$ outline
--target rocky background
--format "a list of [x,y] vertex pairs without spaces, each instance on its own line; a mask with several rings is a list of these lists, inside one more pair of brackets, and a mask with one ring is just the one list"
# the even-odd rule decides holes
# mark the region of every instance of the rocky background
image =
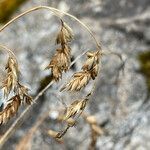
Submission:
[[[104,56],[102,60],[102,67],[97,81],[97,87],[85,112],[96,117],[98,124],[102,131],[97,140],[95,149],[106,150],[150,150],[150,100],[149,96],[150,82],[150,19],[150,0],[61,0],[29,0],[24,3],[14,12],[12,17],[32,7],[40,5],[45,5],[55,7],[63,11],[70,13],[78,18],[90,27],[98,40],[102,45],[103,50],[110,50],[114,52],[120,53],[125,61],[124,70],[120,70],[122,64],[120,60],[117,56],[113,55]],[[79,94],[63,93],[58,92],[62,83],[66,82],[73,72],[80,70],[85,57],[82,57],[71,69],[67,74],[63,76],[63,80],[57,84],[54,84],[38,101],[32,108],[27,117],[23,119],[23,123],[7,141],[3,147],[4,150],[38,150],[42,149],[47,150],[53,149],[76,150],[88,150],[91,139],[90,127],[81,116],[76,126],[70,129],[66,134],[61,141],[56,141],[46,133],[50,129],[58,131],[63,129],[63,125],[57,122],[58,110],[64,109],[64,106],[58,100],[57,96],[61,97],[66,104],[70,104],[72,99],[80,97],[86,94],[92,84],[91,82],[88,87]],[[56,47],[54,42],[56,34],[59,29],[59,20],[46,10],[39,10],[25,16],[14,23],[0,33],[0,43],[4,44],[13,49],[18,58],[22,74],[21,78],[23,83],[30,87],[32,96],[36,94],[46,81],[45,77],[50,73],[44,70],[54,52]],[[88,32],[77,23],[68,17],[64,16],[64,20],[74,29],[75,38],[71,45],[72,49],[73,59],[87,50],[92,50],[96,48]],[[13,119],[6,125],[0,127],[0,135],[6,132],[15,119]],[[1,65],[0,67],[2,76],[6,59],[2,53],[0,59]],[[47,111],[50,111],[48,117],[42,121]],[[24,108],[22,108],[16,117],[18,117],[21,112]]]

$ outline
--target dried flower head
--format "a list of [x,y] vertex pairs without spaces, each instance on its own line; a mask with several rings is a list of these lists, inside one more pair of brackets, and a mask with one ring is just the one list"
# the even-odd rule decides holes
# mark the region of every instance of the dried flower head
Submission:
[[95,78],[98,74],[99,69],[99,65],[100,51],[95,51],[97,52],[88,52],[87,55],[88,59],[86,61],[83,65],[82,69],[90,72],[91,74],[92,79],[94,80]]
[[92,77],[93,81],[94,80],[98,74],[99,68],[99,62],[100,52],[98,51],[94,52],[88,52],[87,55],[88,59],[86,61],[83,65],[82,69],[83,71],[75,73],[67,84],[62,87],[60,91],[67,90],[74,91],[78,91],[80,90],[88,84]]
[[32,98],[28,93],[29,89],[28,88],[24,86],[19,83],[18,84],[18,95],[19,95],[21,99],[21,103],[22,102],[29,105],[33,102],[32,99]]
[[56,50],[56,54],[53,56],[51,62],[50,60],[50,64],[46,67],[46,69],[50,69],[51,68],[52,75],[54,80],[57,81],[61,78],[63,70],[64,71],[66,72],[68,69],[70,65],[70,48],[66,46],[65,45],[64,49],[58,49]]
[[86,54],[88,58],[84,64],[83,65],[82,69],[85,70],[91,70],[95,65],[99,63],[99,51],[95,51],[97,52],[87,52]]
[[73,32],[71,28],[64,22],[61,20],[62,24],[60,32],[59,31],[58,35],[56,39],[56,43],[59,44],[64,45],[71,41],[73,38]]
[[9,94],[11,90],[13,90],[16,86],[18,81],[18,77],[19,71],[17,62],[15,58],[10,56],[9,55],[8,61],[6,67],[5,67],[7,71],[6,78],[3,83],[2,86],[2,87],[4,91],[4,97],[8,97]]
[[64,119],[65,120],[70,119],[68,118],[75,117],[76,115],[80,116],[86,106],[87,100],[88,99],[80,99],[82,100],[77,100],[75,101],[67,108],[66,113]]
[[0,113],[0,124],[6,123],[8,119],[9,119],[15,115],[18,110],[19,107],[21,103],[21,100],[19,95],[15,95],[15,96],[11,98],[11,99],[7,101],[7,105]]
[[60,91],[62,91],[66,89],[66,90],[75,91],[79,91],[80,90],[87,85],[91,78],[91,74],[87,71],[80,71],[82,72],[78,72],[73,75],[71,79],[66,85],[62,87]]
[[62,24],[61,29],[57,36],[56,41],[57,44],[61,44],[61,48],[57,49],[56,52],[52,58],[52,59],[49,64],[46,68],[47,69],[51,69],[51,73],[52,77],[55,81],[59,81],[59,80],[62,76],[63,71],[66,72],[69,68],[71,60],[71,49],[69,45],[68,44],[73,38],[73,33],[71,29],[66,23],[61,20]]

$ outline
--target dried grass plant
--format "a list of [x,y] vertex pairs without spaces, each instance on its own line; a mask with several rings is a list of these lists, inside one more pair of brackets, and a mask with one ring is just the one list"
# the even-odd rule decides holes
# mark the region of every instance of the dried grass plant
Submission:
[[[6,76],[2,84],[1,88],[3,91],[3,99],[6,99],[6,101],[2,111],[0,113],[0,124],[3,124],[7,122],[7,120],[14,116],[17,112],[19,108],[19,106],[23,103],[29,104],[29,106],[32,102],[32,98],[28,93],[28,88],[20,84],[19,77],[20,72],[19,69],[18,63],[16,58],[13,52],[5,46],[1,45],[0,44],[0,48],[2,48],[7,51],[9,55],[6,66],[5,67],[6,72]],[[12,93],[15,95],[8,99],[8,98],[11,92]]]
[[[83,64],[81,71],[74,73],[72,77],[69,82],[65,84],[61,90],[74,91],[78,92],[82,89],[91,81],[95,80],[95,82],[93,82],[93,86],[91,90],[86,96],[80,99],[75,100],[66,108],[66,112],[62,120],[67,123],[67,127],[63,131],[59,132],[50,130],[48,134],[56,138],[60,138],[67,132],[69,128],[75,125],[77,119],[82,113],[86,107],[89,100],[92,99],[92,95],[95,88],[96,79],[98,75],[101,63],[101,59],[105,51],[102,51],[101,46],[90,29],[82,22],[75,17],[70,14],[61,11],[55,8],[50,7],[46,6],[39,6],[30,9],[22,13],[11,20],[2,27],[0,29],[0,33],[7,27],[18,19],[25,15],[37,10],[41,9],[45,9],[51,12],[60,20],[61,24],[60,30],[59,30],[57,35],[55,45],[56,43],[59,47],[51,59],[49,65],[45,68],[51,70],[51,74],[52,80],[47,86],[38,93],[36,97],[32,101],[32,97],[28,93],[28,88],[21,84],[19,79],[20,71],[18,63],[14,53],[10,49],[3,45],[0,45],[0,49],[4,49],[8,52],[9,56],[6,67],[6,77],[3,83],[1,88],[3,89],[4,94],[4,98],[8,99],[4,108],[0,113],[0,125],[5,123],[16,114],[21,104],[25,103],[29,105],[21,114],[7,131],[0,139],[0,149],[6,141],[22,122],[23,118],[30,109],[35,102],[47,91],[52,84],[60,80],[61,80],[62,74],[69,70],[72,65],[77,61],[71,62],[71,48],[70,43],[73,39],[74,35],[72,30],[70,26],[62,19],[62,14],[67,16],[73,19],[83,27],[91,36],[95,45],[95,50],[86,52],[87,59]],[[97,132],[95,128],[96,127],[95,123],[91,123],[91,127],[93,132],[93,137]],[[9,99],[8,98],[11,92],[14,96]],[[85,54],[81,54],[80,57],[84,55]]]

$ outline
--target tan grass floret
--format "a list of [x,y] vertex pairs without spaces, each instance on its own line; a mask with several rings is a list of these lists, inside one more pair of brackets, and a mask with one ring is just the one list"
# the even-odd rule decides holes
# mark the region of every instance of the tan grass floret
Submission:
[[52,59],[49,64],[46,68],[47,69],[51,69],[51,74],[53,78],[55,81],[59,81],[59,80],[62,76],[63,71],[66,72],[69,68],[71,60],[71,49],[68,43],[73,39],[73,34],[71,29],[66,23],[61,20],[62,24],[61,29],[57,36],[56,40],[56,44],[61,44],[61,48],[57,49],[56,52],[52,58]]
[[9,94],[11,90],[15,89],[17,85],[18,77],[19,70],[18,69],[18,65],[16,59],[13,57],[9,56],[7,64],[5,68],[7,72],[6,77],[4,80],[3,85],[2,83],[2,87],[4,91],[4,97],[8,97]]
[[78,116],[76,115],[80,116],[86,106],[87,100],[89,99],[83,99],[79,100],[76,100],[67,108],[66,113],[64,119],[65,120],[66,120],[73,117]]
[[8,119],[9,119],[15,115],[16,114],[21,103],[21,100],[19,95],[16,95],[13,97],[9,100],[8,99],[7,106],[3,109],[4,110],[0,112],[0,124],[6,123]]
[[28,93],[29,89],[28,88],[24,86],[19,83],[18,84],[18,95],[20,96],[22,103],[24,103],[28,105],[30,105],[33,101],[32,102],[32,98]]
[[82,69],[83,71],[75,73],[72,77],[70,81],[67,84],[62,87],[60,91],[67,90],[74,91],[78,91],[80,90],[88,84],[91,79],[93,79],[94,80],[98,74],[99,68],[99,64],[100,52],[98,51],[94,52],[88,52],[87,55],[88,59],[86,61],[83,65]]
[[91,78],[91,74],[87,71],[80,71],[82,72],[78,72],[74,74],[69,82],[70,83],[67,83],[63,88],[62,87],[60,91],[63,91],[64,89],[72,91],[77,91],[82,90],[80,89],[87,85]]
[[66,46],[65,47],[64,49],[57,49],[55,55],[53,56],[51,62],[50,60],[50,64],[45,68],[47,69],[51,69],[52,75],[55,81],[59,81],[60,77],[61,78],[63,70],[65,73],[68,69],[70,64],[70,48]]
[[71,28],[64,22],[61,20],[62,24],[61,29],[57,36],[56,41],[57,44],[59,44],[63,45],[68,44],[69,41],[70,43],[73,38],[73,32]]

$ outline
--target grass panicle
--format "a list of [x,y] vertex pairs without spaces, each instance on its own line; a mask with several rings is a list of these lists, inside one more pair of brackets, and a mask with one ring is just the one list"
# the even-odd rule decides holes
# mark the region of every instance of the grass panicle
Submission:
[[61,80],[62,74],[62,73],[67,71],[69,68],[71,60],[71,49],[69,45],[69,43],[73,38],[73,32],[69,26],[64,22],[61,19],[62,24],[61,25],[61,29],[58,34],[56,40],[56,44],[60,44],[61,46],[60,48],[56,49],[56,53],[53,56],[49,64],[46,68],[47,69],[51,69],[51,75],[53,79],[53,80],[58,81],[59,81],[60,78]]
[[[0,114],[0,124],[5,124],[11,117],[15,116],[21,104],[28,104],[29,106],[25,109],[8,130],[3,136],[0,140],[0,148],[11,135],[14,129],[15,131],[17,126],[21,121],[21,120],[32,106],[33,102],[38,100],[40,96],[44,94],[52,84],[58,81],[62,78],[62,74],[68,71],[71,65],[71,43],[74,38],[73,29],[67,23],[63,21],[61,15],[63,14],[73,19],[77,22],[86,30],[87,30],[93,39],[97,49],[96,51],[90,51],[86,53],[87,57],[81,68],[80,72],[75,72],[67,84],[64,85],[61,89],[61,91],[65,90],[70,91],[79,91],[85,87],[91,81],[95,80],[99,73],[100,66],[101,62],[102,51],[101,47],[99,43],[90,29],[82,22],[78,19],[72,15],[51,7],[45,6],[39,6],[30,9],[22,13],[11,20],[2,27],[0,28],[0,32],[2,31],[12,23],[23,16],[32,12],[36,10],[43,9],[49,10],[49,11],[53,12],[56,17],[60,20],[61,24],[60,30],[59,30],[55,40],[55,44],[59,47],[56,49],[54,54],[51,59],[50,62],[46,68],[51,71],[52,82],[48,84],[45,88],[40,91],[34,99],[29,95],[29,91],[27,87],[22,84],[21,83],[19,78],[20,74],[19,66],[16,58],[12,51],[7,48],[3,46],[2,47],[8,50],[9,54],[10,53],[6,67],[6,77],[1,88],[3,89],[4,94],[4,98],[8,98],[12,93],[14,95],[8,100],[6,100],[5,105]],[[66,128],[63,131],[59,132],[53,130],[49,130],[48,133],[51,137],[58,139],[63,137],[71,127],[75,126],[78,117],[82,114],[86,107],[90,97],[93,93],[95,86],[93,86],[92,90],[89,94],[84,97],[80,99],[80,98],[74,101],[66,107],[66,112],[60,120],[61,120],[67,124]],[[96,123],[88,121],[90,122],[93,133],[98,133],[98,127]]]

